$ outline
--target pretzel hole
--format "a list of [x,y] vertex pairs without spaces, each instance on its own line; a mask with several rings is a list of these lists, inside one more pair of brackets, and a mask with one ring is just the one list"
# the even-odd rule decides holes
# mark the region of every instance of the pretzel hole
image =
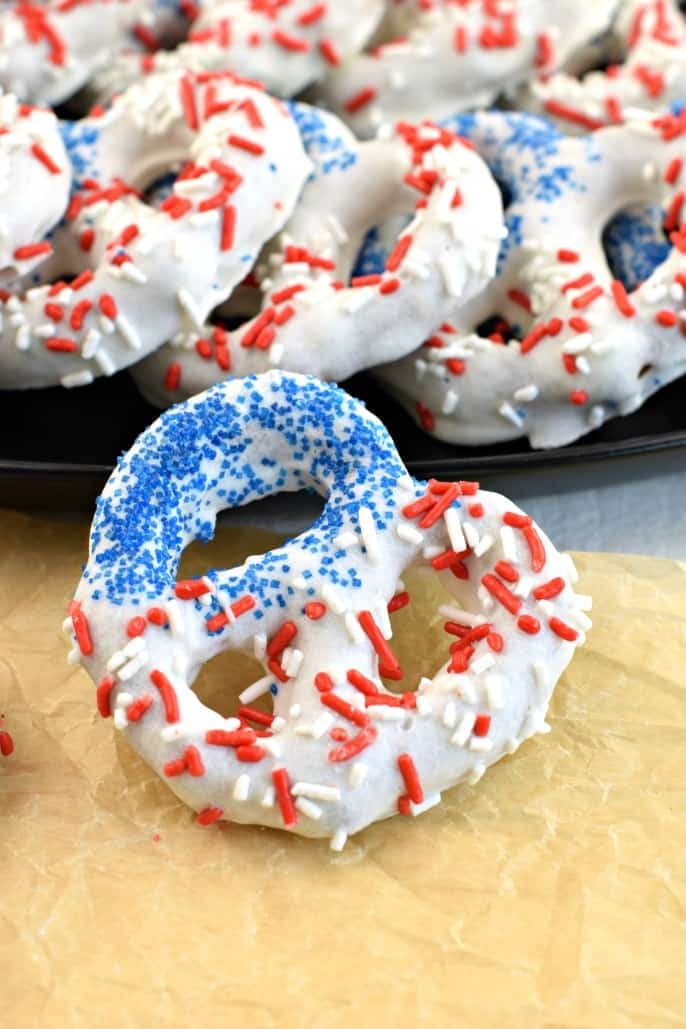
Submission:
[[508,343],[513,339],[517,339],[521,338],[521,327],[516,324],[510,323],[504,316],[499,313],[494,313],[480,323],[476,328],[476,332],[483,338],[489,338],[496,344],[504,344]]
[[602,246],[612,277],[619,280],[628,291],[633,291],[655,271],[668,255],[670,246],[662,223],[663,219],[659,212],[651,213],[648,208],[635,206],[618,211],[606,224],[601,235]]

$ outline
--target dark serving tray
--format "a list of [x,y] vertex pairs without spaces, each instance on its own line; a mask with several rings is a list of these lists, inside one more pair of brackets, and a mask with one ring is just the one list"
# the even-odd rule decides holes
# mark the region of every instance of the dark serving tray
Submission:
[[[119,453],[128,448],[138,434],[158,413],[141,398],[130,378],[124,373],[98,381],[86,388],[68,391],[61,388],[21,392],[0,392],[0,506],[58,512],[90,511]],[[677,381],[656,394],[636,414],[615,419],[572,446],[548,451],[533,451],[521,440],[498,446],[474,448],[457,447],[438,442],[419,431],[409,417],[367,377],[359,375],[346,384],[350,391],[363,399],[388,426],[411,473],[417,476],[487,477],[507,471],[546,471],[565,469],[583,462],[597,462],[683,448],[686,468],[686,399],[684,382]]]

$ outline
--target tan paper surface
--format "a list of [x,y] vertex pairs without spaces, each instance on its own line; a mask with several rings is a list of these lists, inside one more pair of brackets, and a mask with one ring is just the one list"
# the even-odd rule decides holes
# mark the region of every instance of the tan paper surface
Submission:
[[[669,1027],[686,1025],[686,685],[686,567],[648,558],[578,555],[582,588],[595,596],[595,628],[555,693],[550,736],[538,738],[492,769],[477,787],[449,790],[443,805],[416,819],[395,819],[368,829],[336,857],[320,842],[303,841],[278,832],[227,825],[203,830],[95,711],[93,686],[83,670],[67,668],[59,627],[86,552],[86,527],[52,524],[0,513],[0,711],[15,739],[16,753],[0,766],[0,1022],[6,1027],[232,1026],[355,1029],[395,1027]],[[186,570],[241,560],[253,545],[264,551],[275,538],[230,530],[207,548],[194,548]],[[225,654],[203,673],[202,693],[227,711],[250,667]],[[435,663],[435,635],[406,610],[398,613],[398,649]]]

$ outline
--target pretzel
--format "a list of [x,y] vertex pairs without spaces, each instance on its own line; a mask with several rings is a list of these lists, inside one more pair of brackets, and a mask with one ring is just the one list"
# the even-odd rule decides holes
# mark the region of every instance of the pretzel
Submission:
[[[686,194],[682,188],[686,116],[666,115],[602,129],[587,138],[562,137],[549,123],[529,115],[486,112],[455,118],[452,127],[470,137],[513,197],[505,215],[509,233],[499,260],[499,276],[484,293],[462,309],[460,316],[431,336],[419,352],[376,372],[426,431],[448,441],[475,444],[527,437],[534,448],[565,445],[617,415],[635,411],[648,396],[686,371],[682,305],[686,280],[686,234],[680,218]],[[660,204],[671,244],[668,255],[639,287],[630,292],[610,271],[600,243],[602,228],[616,211],[637,203],[645,207]],[[492,315],[502,322],[489,337],[478,330]]]
[[50,0],[46,3],[34,3],[29,0],[20,1],[0,13],[0,87],[17,95],[22,100],[37,104],[54,105],[66,100],[88,81],[97,70],[108,64],[114,55],[134,39],[132,33],[155,7],[149,0]]
[[[71,662],[81,662],[97,684],[97,706],[206,826],[222,819],[288,829],[306,836],[327,837],[340,850],[348,835],[397,812],[416,815],[439,801],[441,791],[459,781],[476,782],[492,764],[534,734],[547,731],[545,713],[556,682],[588,629],[590,599],[574,594],[574,564],[557,552],[534,522],[503,497],[480,490],[477,483],[419,482],[409,477],[383,425],[342,390],[310,378],[276,371],[218,385],[163,414],[139,439],[105,486],[92,526],[89,558],[64,625],[72,640]],[[209,539],[219,509],[310,485],[327,498],[324,513],[311,529],[279,548],[230,570],[215,569],[194,580],[175,579],[181,552],[192,539]],[[409,602],[399,577],[413,563],[435,571],[455,600],[444,609],[446,641],[439,671],[397,694],[386,689],[380,677],[401,683],[404,675],[392,648],[389,613]],[[255,654],[266,675],[243,689],[236,715],[226,719],[203,705],[191,687],[203,663],[224,649]],[[272,700],[271,712],[253,706],[262,695]]]
[[[5,301],[13,316],[4,320],[0,342],[0,381],[6,389],[56,384],[81,385],[133,363],[190,324],[200,328],[208,314],[244,277],[265,241],[276,234],[293,208],[310,168],[294,122],[283,105],[254,86],[228,75],[202,76],[173,72],[147,79],[118,98],[109,110],[62,128],[80,181],[69,212],[85,264],[74,282],[40,286]],[[185,163],[167,200],[157,210],[146,205],[135,191],[178,163]]]
[[484,106],[539,72],[548,74],[560,67],[585,43],[608,26],[616,0],[599,0],[581,4],[576,0],[467,0],[463,2],[410,0],[403,5],[406,34],[376,47],[371,53],[357,55],[330,72],[314,91],[315,101],[346,118],[358,137],[374,136],[381,125],[394,123],[399,118],[414,121],[426,116],[439,120],[457,111]]
[[121,55],[97,77],[94,87],[100,99],[110,99],[144,75],[157,71],[183,68],[198,72],[230,70],[238,74],[258,79],[270,93],[283,97],[292,97],[323,76],[325,72],[358,52],[373,32],[383,12],[384,0],[349,0],[345,2],[309,0],[226,0],[204,6],[193,25],[188,41],[170,52],[160,51],[152,56]]
[[[52,112],[39,110],[20,104],[14,96],[8,94],[0,96],[0,246],[0,267],[4,281],[9,282],[31,272],[51,252],[51,245],[43,237],[57,224],[64,213],[69,199],[70,177],[69,161],[60,135],[57,119]],[[7,313],[11,321],[13,316],[11,309]],[[0,295],[10,296],[3,290]]]
[[[446,318],[483,287],[493,273],[503,228],[500,195],[483,162],[451,132],[427,125],[417,128],[404,124],[388,139],[358,144],[334,117],[300,105],[292,107],[315,170],[282,236],[271,249],[262,269],[263,311],[233,332],[210,326],[181,335],[132,370],[137,383],[149,400],[161,407],[202,390],[218,379],[267,370],[274,366],[342,381],[359,370],[414,351],[438,319]],[[355,277],[346,289],[351,264],[368,228],[380,217],[415,212],[411,225],[405,225],[380,275]]]
[[590,71],[581,78],[562,72],[533,81],[521,90],[517,103],[530,110],[543,112],[554,118],[565,131],[583,133],[633,118],[637,110],[662,111],[671,104],[686,98],[686,20],[674,0],[627,0],[621,5],[613,36],[619,40],[618,62],[610,64],[605,71]]

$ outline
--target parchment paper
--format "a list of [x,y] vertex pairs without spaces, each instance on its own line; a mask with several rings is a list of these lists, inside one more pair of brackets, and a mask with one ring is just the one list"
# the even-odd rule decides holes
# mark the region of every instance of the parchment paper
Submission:
[[[333,1029],[404,1027],[668,1027],[686,1025],[686,789],[686,565],[652,559],[578,554],[583,590],[595,595],[594,630],[555,693],[549,736],[537,738],[492,769],[478,786],[449,790],[443,805],[416,819],[398,818],[368,829],[336,857],[323,844],[238,825],[203,830],[95,711],[93,686],[84,671],[67,667],[59,626],[86,553],[86,527],[53,524],[0,514],[0,713],[15,739],[15,754],[0,765],[0,1022],[6,1027],[233,1026]],[[233,529],[188,557],[186,571],[239,561],[252,550],[266,550],[277,537]],[[227,713],[251,668],[226,654],[206,668],[200,690]],[[397,614],[397,641],[407,664],[434,666],[436,631],[406,610]]]

